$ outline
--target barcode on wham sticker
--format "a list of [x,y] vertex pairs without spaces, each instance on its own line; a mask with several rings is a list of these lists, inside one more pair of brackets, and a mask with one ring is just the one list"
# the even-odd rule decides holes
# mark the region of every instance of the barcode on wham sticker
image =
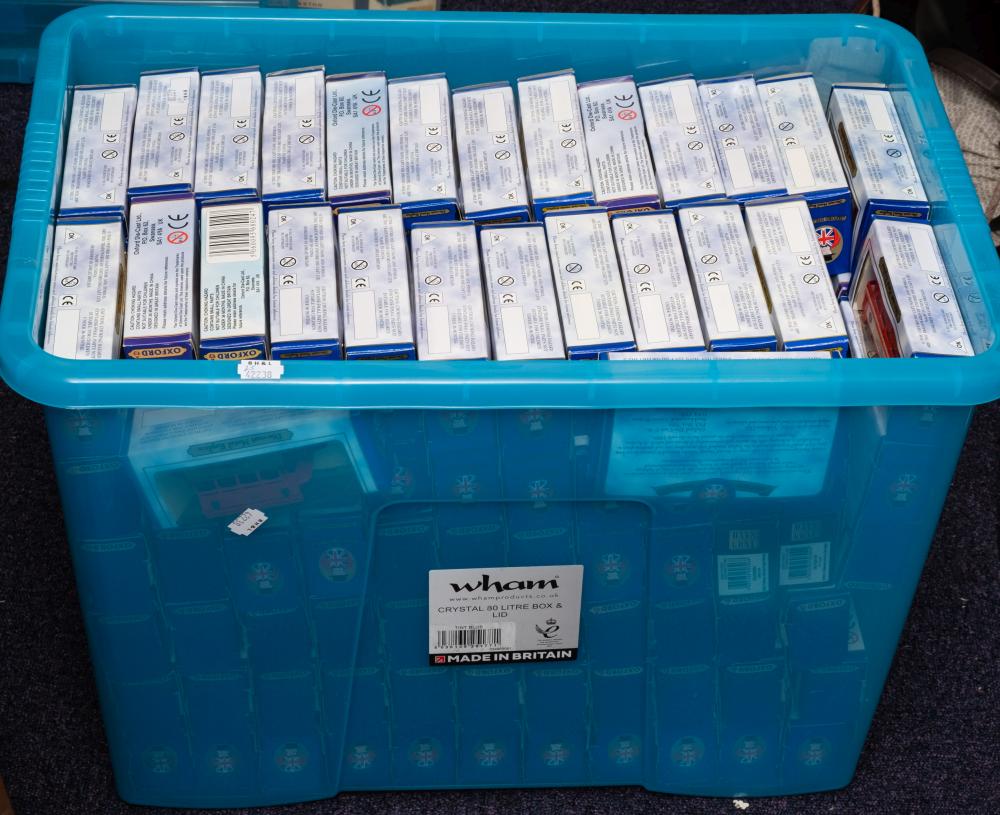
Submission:
[[734,596],[764,593],[769,590],[768,553],[729,555],[721,555],[717,557],[718,567],[718,592],[720,596]]
[[262,229],[259,204],[206,207],[203,211],[205,223],[206,259],[208,263],[257,261],[261,256]]
[[831,543],[826,541],[781,546],[780,550],[779,567],[779,586],[790,586],[828,582],[830,572],[830,553]]
[[473,650],[490,652],[508,650],[514,647],[516,626],[512,623],[500,623],[494,626],[473,625],[452,627],[440,626],[432,626],[430,649],[432,653]]

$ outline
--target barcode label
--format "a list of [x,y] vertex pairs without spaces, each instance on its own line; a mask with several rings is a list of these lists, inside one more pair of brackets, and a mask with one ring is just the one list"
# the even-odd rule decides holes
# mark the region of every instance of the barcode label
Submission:
[[769,587],[768,566],[768,553],[742,555],[726,555],[718,556],[718,591],[720,596],[736,596],[768,592]]
[[829,579],[831,542],[817,542],[782,546],[780,551],[779,570],[779,586],[791,586],[827,582]]
[[431,632],[432,637],[431,646],[432,653],[453,650],[475,650],[496,651],[509,649],[514,647],[515,624],[503,623],[493,627],[473,625],[453,627],[433,626]]
[[208,263],[257,261],[261,255],[261,228],[259,216],[259,205],[208,207],[204,210],[205,223],[206,259]]

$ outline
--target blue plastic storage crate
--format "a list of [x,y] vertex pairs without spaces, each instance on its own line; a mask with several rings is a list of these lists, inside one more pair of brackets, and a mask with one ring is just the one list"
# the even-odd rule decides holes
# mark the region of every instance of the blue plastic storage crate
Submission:
[[[276,13],[121,6],[70,13],[44,35],[27,137],[0,326],[0,371],[14,389],[44,404],[116,776],[123,798],[148,805],[245,806],[318,798],[353,789],[639,784],[656,791],[727,796],[789,794],[841,787],[851,776],[938,518],[973,406],[999,395],[1000,361],[993,343],[1000,294],[1000,271],[976,199],[919,45],[899,28],[861,16],[667,17],[447,14]],[[445,70],[456,87],[573,66],[581,80],[632,73],[641,81],[690,71],[703,77],[766,69],[811,69],[823,85],[842,80],[889,82],[896,91],[933,205],[933,219],[979,355],[973,358],[906,360],[456,363],[287,361],[280,382],[241,381],[234,364],[187,361],[75,362],[48,356],[36,344],[69,85],[134,81],[139,70],[196,64],[205,69],[260,62],[264,71],[322,63],[337,72],[384,69],[397,76]],[[435,668],[427,662],[427,570],[500,565],[584,565],[581,654],[576,661],[541,665]],[[263,510],[270,519],[248,538],[231,534],[226,525],[247,506]]]

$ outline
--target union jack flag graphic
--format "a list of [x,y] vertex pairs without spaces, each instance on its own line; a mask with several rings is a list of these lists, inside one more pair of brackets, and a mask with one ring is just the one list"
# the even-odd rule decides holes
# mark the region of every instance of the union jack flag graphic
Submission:
[[842,237],[839,231],[834,227],[827,225],[816,227],[816,232],[818,243],[825,260],[830,261],[835,259],[839,256],[842,249]]

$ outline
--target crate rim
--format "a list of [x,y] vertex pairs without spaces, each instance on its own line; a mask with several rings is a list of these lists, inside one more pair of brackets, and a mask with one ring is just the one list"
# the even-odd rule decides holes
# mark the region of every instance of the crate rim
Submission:
[[191,407],[196,408],[286,407],[371,409],[388,408],[448,408],[491,409],[537,407],[592,409],[670,407],[837,407],[883,405],[973,406],[1000,398],[1000,343],[974,357],[942,359],[617,361],[449,362],[409,362],[285,361],[281,381],[242,381],[235,363],[209,363],[204,361],[68,360],[45,353],[31,333],[47,230],[52,222],[50,205],[69,71],[69,41],[78,28],[101,21],[168,18],[236,23],[240,20],[355,22],[376,19],[382,23],[431,26],[478,21],[484,24],[507,22],[536,25],[668,25],[673,27],[736,26],[742,37],[789,26],[804,33],[834,23],[893,46],[904,64],[908,87],[922,90],[916,106],[965,250],[977,279],[995,333],[1000,329],[1000,263],[951,126],[927,127],[928,113],[937,121],[948,122],[921,46],[910,33],[890,22],[861,15],[666,15],[464,12],[337,11],[137,5],[102,5],[74,9],[51,22],[43,35],[21,167],[3,300],[0,304],[0,374],[11,388],[31,401],[57,408]]

